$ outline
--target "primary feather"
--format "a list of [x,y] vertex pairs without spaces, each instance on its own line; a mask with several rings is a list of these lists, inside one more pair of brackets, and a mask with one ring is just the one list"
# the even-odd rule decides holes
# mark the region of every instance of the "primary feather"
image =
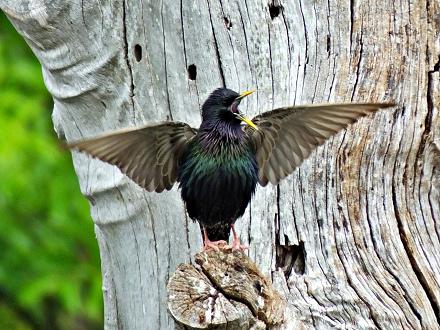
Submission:
[[246,133],[254,145],[259,169],[259,182],[263,187],[269,182],[275,185],[289,174],[305,160],[316,147],[324,143],[327,139],[358,119],[382,108],[394,106],[390,103],[361,103],[357,104],[338,104],[312,105],[285,107],[263,113],[253,118],[253,122],[260,128],[256,131],[246,127]]
[[126,175],[139,185],[149,191],[161,192],[165,189],[167,190],[171,189],[177,178],[178,161],[187,144],[196,134],[197,130],[184,123],[176,122],[166,122],[162,123],[121,130],[92,139],[69,144],[69,148],[76,149],[86,152],[93,156],[111,164],[116,165]]

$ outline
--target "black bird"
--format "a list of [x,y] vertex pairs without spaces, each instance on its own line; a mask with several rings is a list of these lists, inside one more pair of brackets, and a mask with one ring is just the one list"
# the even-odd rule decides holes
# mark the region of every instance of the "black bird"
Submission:
[[[238,107],[242,99],[253,92],[249,91],[240,94],[229,89],[219,88],[212,93],[202,106],[202,122],[198,130],[180,122],[166,122],[112,132],[103,136],[70,144],[69,147],[87,152],[91,155],[116,166],[131,179],[146,190],[160,192],[171,189],[177,180],[190,218],[199,222],[202,229],[205,249],[223,247],[235,249],[244,249],[239,240],[234,228],[235,221],[244,214],[258,183],[264,187],[269,182],[276,185],[302,163],[316,147],[324,143],[326,139],[354,122],[359,118],[382,108],[394,106],[389,103],[341,104],[290,106],[262,113],[251,121],[240,114]],[[233,232],[233,246],[226,245],[231,227]],[[242,127],[242,122],[248,124]]]

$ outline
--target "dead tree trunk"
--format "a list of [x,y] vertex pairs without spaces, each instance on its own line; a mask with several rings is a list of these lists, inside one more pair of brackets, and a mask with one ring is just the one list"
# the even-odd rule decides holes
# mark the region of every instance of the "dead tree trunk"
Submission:
[[[367,118],[330,140],[279,186],[259,189],[244,218],[238,221],[242,242],[250,244],[250,257],[288,298],[287,329],[440,329],[440,125],[439,108],[440,26],[438,1],[398,1],[212,0],[112,1],[0,0],[0,6],[26,40],[42,64],[45,82],[54,99],[53,122],[59,137],[70,141],[93,136],[117,128],[170,119],[200,124],[199,106],[212,90],[223,85],[236,90],[258,88],[258,92],[243,104],[242,110],[250,115],[279,106],[305,103],[395,100],[400,106]],[[177,190],[160,194],[146,193],[113,167],[75,152],[73,158],[83,194],[89,199],[102,259],[106,329],[174,329],[174,321],[167,312],[166,282],[179,263],[191,261],[202,245],[198,227],[187,218]]]

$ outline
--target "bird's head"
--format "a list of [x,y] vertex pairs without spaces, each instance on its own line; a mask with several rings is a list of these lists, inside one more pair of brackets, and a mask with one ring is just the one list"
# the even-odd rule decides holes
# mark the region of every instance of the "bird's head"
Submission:
[[202,106],[202,117],[204,121],[215,121],[219,120],[233,123],[238,125],[242,122],[244,122],[248,125],[257,130],[257,127],[250,119],[246,118],[240,114],[238,107],[243,98],[253,93],[255,91],[247,91],[240,94],[232,90],[224,88],[219,88],[212,92],[211,94]]

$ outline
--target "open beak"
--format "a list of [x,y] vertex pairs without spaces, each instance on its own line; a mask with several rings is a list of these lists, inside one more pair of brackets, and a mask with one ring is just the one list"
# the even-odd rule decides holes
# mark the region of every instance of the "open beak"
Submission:
[[250,90],[248,91],[242,92],[236,99],[237,101],[241,101],[244,97],[248,96],[255,92],[257,90]]
[[235,114],[237,118],[244,122],[248,125],[255,130],[258,130],[258,128],[256,124],[254,123],[249,119],[245,117],[238,113]]
[[[248,125],[255,130],[259,130],[258,129],[257,125],[247,118],[238,113],[235,113],[236,117],[247,124]],[[238,100],[238,103],[245,97],[255,92],[255,90],[249,90],[251,91],[246,91],[241,93],[236,99],[237,102]]]

